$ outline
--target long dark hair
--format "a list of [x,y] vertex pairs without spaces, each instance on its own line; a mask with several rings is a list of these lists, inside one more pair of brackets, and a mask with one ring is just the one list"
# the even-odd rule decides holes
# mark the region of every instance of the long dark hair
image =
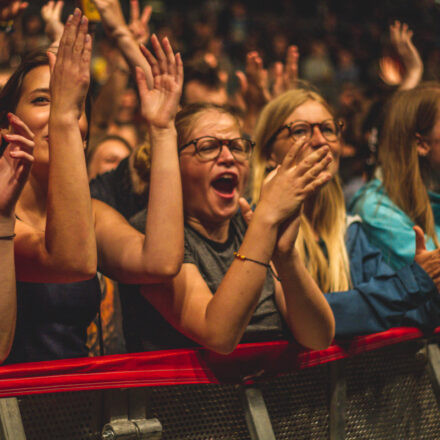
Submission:
[[[26,54],[23,58],[20,64],[0,91],[0,127],[5,128],[9,124],[7,116],[7,112],[15,112],[19,100],[21,96],[23,83],[25,77],[29,72],[35,68],[46,65],[49,66],[49,60],[45,49],[37,49]],[[90,88],[87,96],[85,106],[86,117],[89,122],[91,121],[91,103]],[[89,134],[89,128],[86,135],[86,139],[88,142]]]
[[46,52],[42,50],[37,50],[28,53],[22,60],[20,64],[1,90],[0,93],[0,127],[7,127],[9,123],[7,117],[7,112],[15,112],[19,100],[21,95],[24,78],[31,70],[40,66],[49,65],[49,61]]

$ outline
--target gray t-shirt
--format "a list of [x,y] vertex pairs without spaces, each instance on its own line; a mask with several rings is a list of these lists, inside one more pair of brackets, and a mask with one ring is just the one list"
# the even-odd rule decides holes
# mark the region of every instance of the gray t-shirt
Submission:
[[[210,240],[200,234],[189,226],[185,224],[185,245],[184,262],[196,265],[200,273],[214,295],[234,259],[234,252],[239,249],[246,231],[246,226],[241,214],[237,214],[230,222],[229,236],[226,242],[221,243]],[[283,338],[283,325],[281,321],[281,317],[276,305],[274,291],[274,281],[272,275],[268,272],[258,303],[252,318],[242,338],[242,342],[253,342],[277,339]]]
[[[120,285],[120,289],[124,331],[128,352],[190,347],[197,345],[173,328],[141,294],[137,286]],[[220,243],[210,240],[203,236],[186,224],[185,229],[185,243],[184,264],[195,264],[213,294],[215,293],[234,258],[233,252],[239,249],[246,229],[245,223],[239,213],[231,220],[228,240],[224,243]],[[240,342],[259,342],[286,338],[289,334],[276,306],[274,291],[274,283],[272,275],[268,273],[254,314]],[[145,210],[137,214],[129,222],[140,231],[144,230],[146,214]]]

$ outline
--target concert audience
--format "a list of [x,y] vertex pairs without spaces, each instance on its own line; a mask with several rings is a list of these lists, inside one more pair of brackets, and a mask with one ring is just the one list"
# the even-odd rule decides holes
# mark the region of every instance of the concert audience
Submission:
[[[139,68],[136,73],[142,104],[142,113],[149,126],[150,140],[153,151],[150,170],[148,236],[139,233],[129,226],[121,216],[105,204],[95,201],[91,204],[84,158],[84,143],[87,131],[87,121],[83,110],[88,87],[91,46],[91,38],[87,34],[87,19],[77,9],[67,22],[57,55],[33,54],[26,58],[2,90],[0,98],[3,126],[7,126],[6,112],[13,110],[35,131],[35,161],[30,177],[17,204],[17,217],[15,249],[18,295],[18,312],[17,329],[12,351],[7,361],[12,362],[86,356],[85,331],[98,310],[100,299],[99,286],[95,276],[97,253],[100,271],[124,282],[158,282],[178,272],[183,252],[183,229],[180,182],[177,153],[173,145],[175,130],[169,119],[173,117],[171,103],[179,101],[183,79],[180,55],[174,55],[168,41],[164,40],[162,46],[155,36],[152,42],[157,59],[146,49],[144,60],[154,66],[145,73]],[[16,127],[18,123],[12,115],[8,122]]]
[[[47,37],[41,33],[40,3],[0,0],[0,35],[0,70],[11,77],[0,92],[0,120],[4,139],[9,143],[0,161],[0,251],[5,260],[0,279],[4,301],[0,306],[0,360],[8,357],[17,315],[17,329],[8,363],[87,355],[85,330],[97,313],[102,296],[95,269],[122,283],[123,322],[128,351],[183,347],[197,343],[223,353],[231,352],[240,341],[287,338],[311,348],[325,348],[334,338],[381,331],[393,326],[416,325],[429,331],[438,324],[440,270],[437,123],[440,86],[433,83],[418,85],[423,75],[422,54],[435,53],[427,32],[419,32],[416,50],[408,25],[396,20],[389,28],[390,44],[382,37],[389,23],[374,7],[363,9],[362,26],[355,26],[358,11],[332,0],[324,8],[275,2],[268,13],[249,9],[245,2],[211,3],[179,15],[176,4],[163,14],[147,6],[141,11],[138,0],[125,4],[115,0],[95,0],[105,35],[97,24],[93,57],[87,20],[77,9],[63,26],[63,1],[49,1],[41,10]],[[347,216],[344,202],[365,180],[378,149],[379,167],[374,179],[356,196],[353,206],[365,221]],[[297,72],[321,87],[324,96],[338,107],[335,113],[322,95],[303,88]],[[189,55],[184,86],[182,59],[172,51],[170,40]],[[252,175],[253,212],[244,198],[248,174]],[[101,84],[89,90],[91,58]],[[13,231],[18,300],[15,295],[11,256]],[[378,99],[385,100],[399,88],[385,112],[375,105]],[[50,50],[27,54],[28,48],[50,41]],[[150,39],[150,27],[165,38],[151,37],[154,55],[143,46]],[[417,7],[417,17],[430,28],[429,15]],[[1,182],[8,174],[18,177],[14,186]],[[184,108],[178,113],[182,87]],[[343,132],[338,116],[349,126]],[[257,141],[252,160],[252,135]],[[403,7],[401,18],[412,19]],[[130,20],[123,18],[129,8]]]
[[[224,108],[211,104],[195,104],[184,108],[176,117],[178,144],[174,146],[179,150],[185,217],[185,253],[183,265],[177,276],[167,283],[141,287],[142,294],[175,328],[194,341],[213,350],[223,353],[231,352],[240,341],[246,342],[282,338],[291,336],[304,346],[319,349],[327,347],[333,338],[334,320],[322,293],[307,271],[294,248],[303,199],[331,178],[327,170],[331,161],[328,145],[303,158],[298,157],[305,141],[301,139],[293,145],[277,173],[264,186],[262,198],[248,227],[238,211],[240,198],[245,188],[250,168],[252,141],[242,137],[238,120]],[[137,340],[146,347],[150,344],[163,348],[171,348],[180,342],[181,338],[165,338],[161,331],[150,327],[149,331],[138,331]],[[141,314],[136,321],[145,320],[144,329],[153,323],[150,316]],[[272,263],[278,275],[273,276]],[[124,302],[132,300],[125,295]],[[134,342],[127,340],[128,347]]]
[[[329,182],[305,201],[296,246],[301,259],[316,282],[324,292],[329,293],[326,297],[335,314],[337,337],[382,331],[393,326],[416,325],[428,325],[428,315],[433,303],[438,302],[440,250],[428,252],[424,249],[420,240],[415,241],[416,252],[412,253],[410,264],[395,272],[384,262],[380,252],[368,243],[362,225],[357,218],[347,218],[344,200],[338,176],[338,169],[341,152],[341,123],[334,118],[334,113],[322,96],[310,90],[294,89],[273,100],[263,109],[255,131],[256,146],[253,157],[252,199],[258,206],[265,176],[268,172],[269,158],[279,165],[289,153],[290,146],[304,135],[309,142],[311,151],[327,146],[330,150],[333,160],[329,167],[332,178]],[[434,322],[439,318],[436,312],[433,316]]]

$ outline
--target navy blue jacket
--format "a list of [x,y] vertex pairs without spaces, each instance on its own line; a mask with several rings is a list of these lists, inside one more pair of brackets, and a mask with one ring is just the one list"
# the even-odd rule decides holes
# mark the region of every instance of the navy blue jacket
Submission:
[[349,259],[353,290],[326,294],[326,298],[334,313],[336,324],[336,339],[350,338],[355,335],[377,333],[393,327],[406,326],[415,326],[426,332],[430,332],[440,325],[440,295],[433,281],[421,267],[415,262],[396,271],[386,264],[383,259],[380,251],[369,243],[363,230],[361,223],[355,222],[348,227],[346,241],[347,250]]

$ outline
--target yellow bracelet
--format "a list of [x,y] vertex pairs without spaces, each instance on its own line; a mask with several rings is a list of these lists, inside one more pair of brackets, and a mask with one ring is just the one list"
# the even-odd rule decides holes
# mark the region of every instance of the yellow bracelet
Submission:
[[256,260],[252,259],[238,253],[239,252],[234,252],[234,257],[237,259],[244,261],[249,261],[258,264],[267,268],[270,272],[274,278],[281,282],[281,280],[273,270],[270,264],[266,263]]

